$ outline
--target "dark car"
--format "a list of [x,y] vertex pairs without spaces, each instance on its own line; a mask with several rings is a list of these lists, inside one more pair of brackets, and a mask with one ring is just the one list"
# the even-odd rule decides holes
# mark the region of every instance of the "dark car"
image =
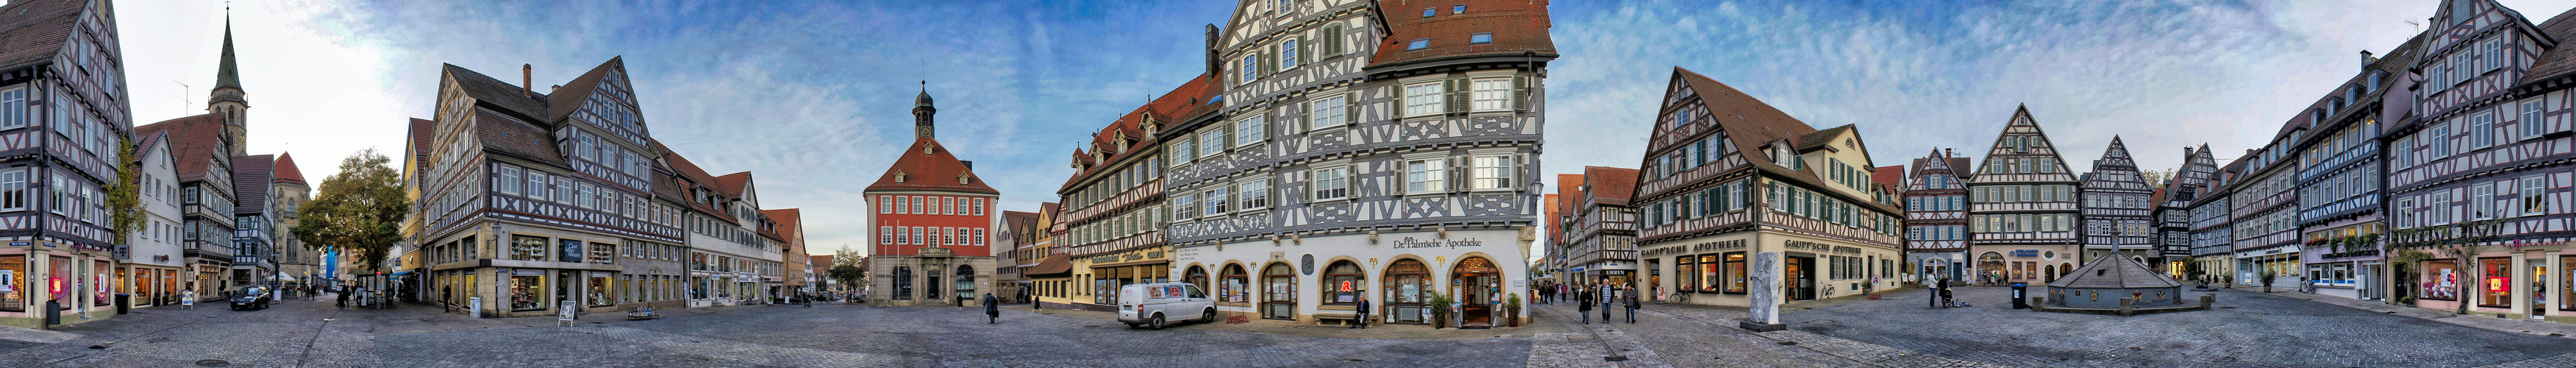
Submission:
[[246,295],[231,299],[231,309],[235,310],[264,309],[268,307],[274,298],[271,292],[265,288],[257,287],[251,287],[246,290]]

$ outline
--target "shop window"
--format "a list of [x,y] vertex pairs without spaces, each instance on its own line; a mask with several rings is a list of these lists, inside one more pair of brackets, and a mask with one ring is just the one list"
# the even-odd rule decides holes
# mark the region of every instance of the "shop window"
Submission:
[[2513,288],[2511,263],[2511,259],[2481,259],[2478,275],[2481,279],[2480,283],[2476,285],[2481,295],[2478,301],[2478,305],[2484,307],[2508,307],[2512,305]]
[[1220,301],[1235,303],[1242,303],[1247,301],[1247,276],[1243,266],[1236,264],[1226,265],[1221,274],[1221,282],[1219,290],[1219,297]]
[[616,302],[609,297],[609,290],[612,290],[610,278],[603,275],[592,275],[588,281],[588,299],[590,306],[599,307],[604,307],[613,306]]
[[1724,281],[1725,293],[1734,294],[1745,294],[1748,290],[1746,252],[1731,252],[1724,254],[1723,268],[1725,273],[1722,277]]
[[1699,277],[1694,277],[1697,264],[1695,256],[1681,256],[1675,258],[1674,271],[1670,273],[1676,276],[1676,290],[1694,292],[1699,291]]
[[26,288],[30,285],[22,281],[27,273],[25,257],[21,255],[0,256],[0,311],[11,312],[25,312],[28,301]]
[[1424,263],[1416,259],[1404,259],[1397,261],[1390,266],[1385,274],[1390,286],[1395,293],[1392,300],[1385,302],[1401,304],[1416,304],[1427,303],[1429,297],[1425,292],[1433,289],[1430,279],[1430,274]]
[[542,260],[547,238],[534,236],[518,235],[513,235],[511,244],[510,255],[510,260]]
[[1364,294],[1364,277],[1357,265],[1346,260],[1336,262],[1327,268],[1326,275],[1323,279],[1325,290],[1325,303],[1338,305],[1353,304],[1357,302],[1357,298]]
[[1721,268],[1720,255],[1701,255],[1696,263],[1699,268],[1696,273],[1701,280],[1697,283],[1701,286],[1700,292],[1720,292],[1724,291],[1720,277],[1725,271]]
[[546,309],[543,300],[543,284],[541,276],[514,276],[511,280],[510,293],[510,306],[513,311],[531,311]]

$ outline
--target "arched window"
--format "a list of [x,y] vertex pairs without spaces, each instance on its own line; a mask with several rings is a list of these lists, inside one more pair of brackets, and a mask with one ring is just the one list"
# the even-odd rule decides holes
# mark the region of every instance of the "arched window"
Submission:
[[1219,300],[1224,302],[1239,303],[1245,302],[1249,299],[1247,295],[1247,287],[1249,283],[1244,267],[1239,264],[1229,264],[1224,267],[1221,273],[1221,279]]
[[1324,304],[1344,305],[1355,304],[1358,298],[1365,293],[1365,276],[1357,265],[1347,260],[1335,262],[1328,267],[1325,275],[1321,280],[1324,284]]
[[1184,282],[1198,286],[1202,290],[1214,290],[1208,282],[1208,276],[1204,267],[1196,265],[1192,265],[1185,271]]
[[1295,318],[1296,296],[1295,272],[1288,263],[1274,263],[1264,269],[1262,281],[1265,289],[1262,308],[1264,318],[1293,320]]
[[974,300],[981,300],[977,294],[974,272],[970,265],[960,265],[955,272],[953,289],[959,301]]

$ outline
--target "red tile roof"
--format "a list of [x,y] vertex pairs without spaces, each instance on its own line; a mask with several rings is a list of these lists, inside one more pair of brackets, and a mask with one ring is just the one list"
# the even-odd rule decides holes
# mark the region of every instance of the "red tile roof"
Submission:
[[20,0],[7,2],[5,6],[0,6],[0,68],[9,68],[23,65],[50,61],[58,55],[77,25],[86,2],[81,0]]
[[543,116],[545,122],[550,123],[559,121],[579,110],[593,93],[597,91],[597,85],[612,69],[623,70],[622,56],[617,56],[599,65],[561,86],[548,91],[546,101],[548,107]]
[[[717,208],[694,196],[691,189],[703,186],[713,192],[715,180],[706,173],[677,153],[664,147],[656,140],[654,144],[656,149],[665,153],[665,160],[678,176],[667,176],[656,181],[657,192],[689,207],[726,223],[739,225],[738,221],[726,211]],[[730,197],[720,192],[716,194],[719,202]],[[668,188],[663,188],[664,182],[670,183]]]
[[714,184],[720,193],[732,198],[741,198],[744,194],[744,190],[752,179],[751,171],[744,171],[716,177]]
[[[1149,116],[1165,129],[1172,125],[1186,121],[1197,108],[1208,103],[1215,93],[1213,82],[1203,73],[1145,104],[1132,110],[1096,133],[1087,146],[1073,152],[1075,161],[1094,165],[1078,170],[1060,187],[1060,191],[1070,191],[1081,181],[1111,168],[1102,163],[1116,162],[1132,155],[1150,152],[1161,143],[1143,130],[1143,120]],[[1100,162],[1093,162],[1089,153],[1104,150],[1110,153]]]
[[291,158],[291,154],[287,153],[282,153],[278,155],[274,165],[275,181],[279,183],[307,184],[298,167]]
[[410,150],[413,156],[411,161],[414,165],[416,170],[426,171],[428,167],[429,148],[432,141],[435,129],[435,122],[430,120],[415,118],[411,118],[409,124]]
[[274,156],[268,155],[232,156],[232,178],[236,204],[235,211],[236,215],[265,215],[266,206],[270,185],[273,181],[272,170]]
[[149,154],[152,148],[167,136],[167,132],[159,131],[147,133],[138,132],[136,135],[134,151],[136,153],[134,162],[139,163]]
[[[1371,67],[1461,57],[1533,54],[1553,59],[1556,53],[1548,30],[1552,26],[1546,0],[1474,0],[1430,1],[1420,4],[1379,0],[1378,4],[1389,32],[1373,57]],[[1489,32],[1492,36],[1491,43],[1471,44],[1471,35]],[[1420,39],[1428,42],[1424,49],[1408,51],[1409,42]],[[1435,16],[1421,17],[1420,8],[1434,8]],[[1465,13],[1455,13],[1453,6],[1465,6]]]
[[180,181],[203,180],[213,157],[229,155],[229,149],[223,149],[225,129],[222,115],[204,114],[163,121],[134,128],[137,134],[168,133]]
[[1561,239],[1563,235],[1561,227],[1562,219],[1557,216],[1562,216],[1563,210],[1576,207],[1573,202],[1581,198],[1581,187],[1584,182],[1584,176],[1580,174],[1557,174],[1557,193],[1553,194],[1554,202],[1549,205],[1557,209],[1554,216],[1546,220],[1552,233]]
[[1592,190],[1585,194],[1604,203],[1625,206],[1628,200],[1632,199],[1639,175],[1639,170],[1635,169],[1595,166],[1586,166],[1583,177]]
[[[866,192],[903,190],[912,191],[934,191],[991,194],[999,195],[998,191],[991,188],[964,163],[953,156],[947,148],[932,138],[919,138],[881,175],[880,179],[866,188]],[[903,180],[896,180],[897,173],[903,174]],[[960,176],[965,177],[961,184]]]
[[776,209],[760,210],[762,214],[767,216],[773,221],[777,223],[777,233],[782,239],[793,242],[801,235],[797,232],[802,229],[799,225],[801,218],[801,210],[796,208]]
[[[1882,166],[1875,168],[1871,178],[1873,183],[1880,185],[1887,188],[1903,188],[1903,184],[1905,175],[1905,167],[1901,165],[1893,165],[1889,166]],[[1892,189],[1889,193],[1895,193]]]
[[[1830,186],[1813,169],[1793,170],[1773,162],[1762,151],[1762,147],[1776,141],[1784,141],[1796,147],[1801,142],[1831,139],[1806,137],[1810,135],[1832,135],[1857,128],[1849,124],[1824,131],[1820,131],[1780,110],[1727,85],[1686,69],[1675,67],[1675,77],[1684,83],[1696,93],[1693,98],[1699,99],[1736,147],[1740,154],[1757,169],[1776,173],[1779,177],[1806,183],[1811,187],[1825,188]],[[1870,198],[1853,198],[1855,203],[1874,205],[1887,212],[1902,212],[1901,209],[1879,203]]]
[[834,256],[832,255],[809,255],[810,264],[827,269],[833,265],[832,261]]

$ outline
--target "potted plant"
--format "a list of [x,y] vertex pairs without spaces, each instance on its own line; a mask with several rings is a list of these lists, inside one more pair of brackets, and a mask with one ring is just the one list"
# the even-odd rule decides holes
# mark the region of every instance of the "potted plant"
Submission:
[[1506,301],[1504,307],[1504,315],[1507,321],[1509,327],[1518,327],[1518,318],[1521,308],[1521,298],[1515,293],[1507,295]]
[[1449,297],[1433,292],[1425,292],[1431,296],[1430,300],[1432,315],[1432,323],[1435,329],[1446,327],[1449,316],[1449,304],[1453,302]]
[[2258,279],[2262,284],[2264,293],[2270,293],[2272,292],[2271,288],[2274,281],[2278,278],[2278,274],[2269,268],[2264,268],[2258,275]]

